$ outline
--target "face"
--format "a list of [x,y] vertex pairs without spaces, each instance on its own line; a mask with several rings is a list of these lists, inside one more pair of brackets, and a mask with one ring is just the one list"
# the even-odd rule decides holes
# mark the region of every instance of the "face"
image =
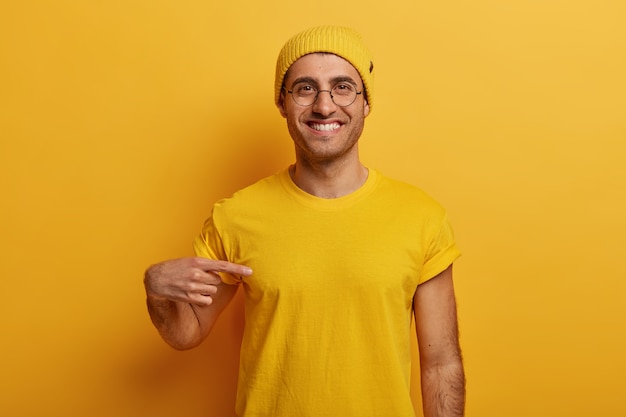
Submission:
[[364,126],[364,119],[369,113],[369,106],[364,98],[365,94],[358,94],[354,103],[346,107],[336,106],[328,92],[320,92],[315,103],[307,107],[297,105],[286,90],[292,90],[295,85],[305,82],[318,90],[330,90],[340,82],[352,83],[358,91],[363,91],[363,83],[357,70],[347,61],[333,54],[316,53],[303,56],[291,66],[285,77],[283,90],[278,105],[281,114],[286,118],[289,132],[295,144],[297,160],[313,163],[330,162],[340,158],[353,157],[358,158],[357,143]]

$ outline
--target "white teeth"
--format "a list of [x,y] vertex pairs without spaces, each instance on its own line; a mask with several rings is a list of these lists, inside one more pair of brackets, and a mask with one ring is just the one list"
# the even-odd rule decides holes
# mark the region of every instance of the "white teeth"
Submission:
[[310,125],[314,130],[321,131],[329,131],[337,129],[341,126],[339,125],[341,124],[337,123],[321,124],[317,123],[313,123]]

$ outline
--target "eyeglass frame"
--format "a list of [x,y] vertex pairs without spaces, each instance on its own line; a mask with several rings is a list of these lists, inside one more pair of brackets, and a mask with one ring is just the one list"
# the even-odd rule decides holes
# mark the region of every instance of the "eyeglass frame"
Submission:
[[316,92],[313,102],[311,104],[305,105],[301,104],[297,102],[293,95],[293,90],[289,90],[284,86],[281,88],[291,95],[292,99],[296,105],[303,107],[308,107],[313,106],[316,102],[321,92],[328,92],[331,98],[331,101],[336,105],[340,107],[348,107],[352,105],[356,101],[357,97],[363,93],[364,89],[360,91],[356,91],[354,99],[351,103],[344,105],[337,104],[334,100],[334,97],[331,91],[338,86],[336,85],[329,90],[322,90],[318,89],[314,86],[310,86],[317,91]]

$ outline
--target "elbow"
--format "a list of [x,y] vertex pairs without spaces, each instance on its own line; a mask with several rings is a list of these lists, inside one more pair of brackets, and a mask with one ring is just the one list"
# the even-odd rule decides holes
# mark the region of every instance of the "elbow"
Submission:
[[181,326],[180,323],[168,323],[167,325],[163,324],[160,326],[156,326],[160,336],[171,348],[180,351],[186,351],[195,348],[201,344],[205,338],[199,327],[191,326]]
[[184,338],[179,336],[177,337],[172,337],[171,335],[161,334],[162,339],[173,349],[179,351],[183,351],[190,350],[199,346],[202,342],[202,340],[198,338]]
[[190,350],[198,346],[200,344],[190,343],[183,343],[168,341],[166,340],[167,344],[172,348],[175,350],[179,351],[183,351]]

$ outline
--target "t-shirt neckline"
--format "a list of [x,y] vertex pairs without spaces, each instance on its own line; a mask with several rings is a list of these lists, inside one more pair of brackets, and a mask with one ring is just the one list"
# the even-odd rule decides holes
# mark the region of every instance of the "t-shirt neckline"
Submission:
[[368,177],[361,187],[349,194],[336,198],[324,198],[313,195],[299,188],[293,181],[289,173],[289,168],[285,168],[279,175],[282,184],[286,191],[296,200],[300,203],[314,209],[327,211],[331,211],[343,209],[353,205],[367,196],[373,191],[380,177],[379,173],[375,169],[368,168]]

